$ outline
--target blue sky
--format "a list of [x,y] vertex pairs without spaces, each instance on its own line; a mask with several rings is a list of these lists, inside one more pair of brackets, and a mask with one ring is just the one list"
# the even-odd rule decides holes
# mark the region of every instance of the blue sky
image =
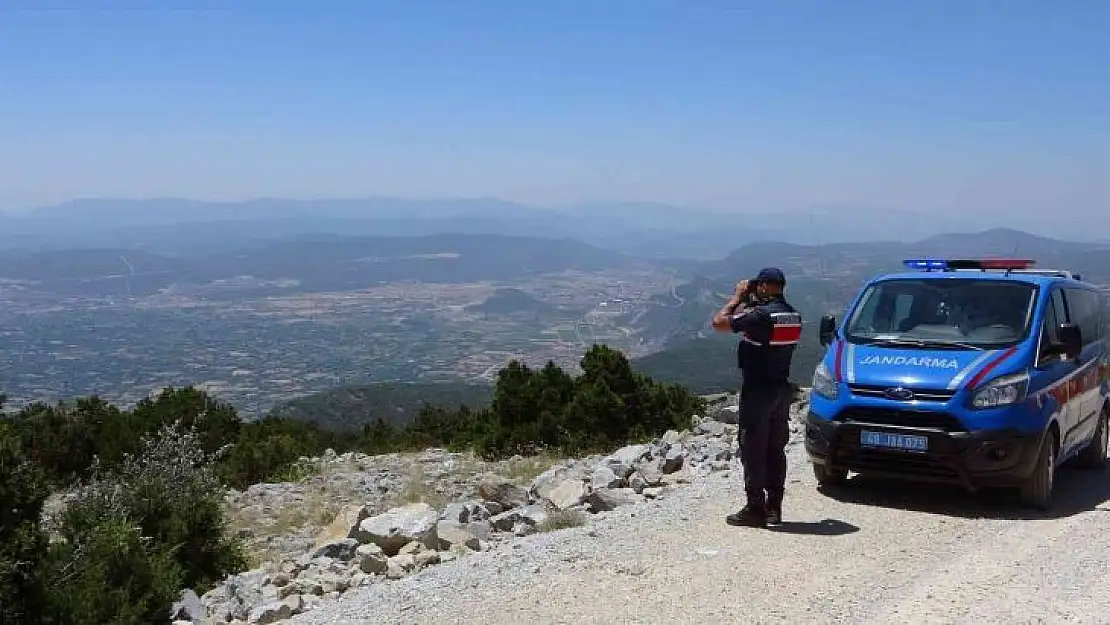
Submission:
[[0,0],[0,207],[19,208],[77,197],[178,196],[231,199],[264,196],[498,196],[541,205],[594,200],[651,200],[739,211],[850,205],[944,211],[1108,211],[1110,191],[1110,3],[1097,1],[850,1],[783,0],[748,3],[701,0],[399,0],[239,0],[187,2]]

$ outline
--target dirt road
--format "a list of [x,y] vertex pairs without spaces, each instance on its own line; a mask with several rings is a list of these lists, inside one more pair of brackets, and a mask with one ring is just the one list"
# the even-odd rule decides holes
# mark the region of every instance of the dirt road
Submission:
[[729,527],[723,519],[739,503],[738,473],[711,475],[680,487],[661,500],[614,511],[586,526],[527,538],[427,570],[399,582],[377,584],[294,619],[293,623],[933,623],[1110,623],[1110,474],[1063,469],[1058,480],[1058,501],[1053,513],[1041,514],[1015,507],[1004,495],[971,496],[954,489],[854,481],[836,496],[818,493],[800,446],[791,447],[791,481],[782,528],[763,530]]

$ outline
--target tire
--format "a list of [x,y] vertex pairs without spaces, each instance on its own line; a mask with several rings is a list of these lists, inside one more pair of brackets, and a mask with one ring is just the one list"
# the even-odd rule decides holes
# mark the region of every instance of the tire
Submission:
[[819,486],[837,486],[841,485],[846,481],[848,472],[846,469],[829,469],[827,465],[812,464],[813,472]]
[[1022,485],[1020,489],[1020,500],[1024,505],[1042,510],[1046,510],[1050,507],[1053,491],[1055,472],[1056,446],[1055,434],[1049,433],[1044,439],[1033,472]]
[[1107,466],[1107,455],[1110,450],[1110,425],[1108,421],[1110,417],[1110,408],[1104,408],[1099,417],[1098,425],[1093,440],[1078,454],[1076,466],[1080,468],[1095,470],[1102,469]]

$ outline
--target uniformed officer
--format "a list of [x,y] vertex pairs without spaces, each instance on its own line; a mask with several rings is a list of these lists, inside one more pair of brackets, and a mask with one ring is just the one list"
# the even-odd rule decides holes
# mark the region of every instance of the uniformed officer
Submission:
[[784,494],[787,463],[785,449],[789,441],[789,410],[792,397],[789,374],[793,353],[801,334],[801,317],[784,298],[785,276],[778,268],[763,268],[755,279],[740,281],[731,300],[713,317],[712,326],[719,331],[730,331],[739,335],[738,364],[743,373],[739,410],[740,432],[740,455],[743,468],[747,503],[741,510],[727,517],[728,524],[757,527],[781,523],[781,507]]

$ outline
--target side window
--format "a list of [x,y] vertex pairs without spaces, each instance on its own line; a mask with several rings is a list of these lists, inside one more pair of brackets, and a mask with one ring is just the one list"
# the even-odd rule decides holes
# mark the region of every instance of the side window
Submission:
[[1071,322],[1078,325],[1085,346],[1096,342],[1100,339],[1101,325],[1099,311],[1100,303],[1098,294],[1091,291],[1079,289],[1067,289],[1067,301],[1070,311]]
[[1043,318],[1042,333],[1039,349],[1039,356],[1044,357],[1050,347],[1058,341],[1058,326],[1066,320],[1066,310],[1064,306],[1063,295],[1061,289],[1053,289],[1049,300],[1046,304]]

